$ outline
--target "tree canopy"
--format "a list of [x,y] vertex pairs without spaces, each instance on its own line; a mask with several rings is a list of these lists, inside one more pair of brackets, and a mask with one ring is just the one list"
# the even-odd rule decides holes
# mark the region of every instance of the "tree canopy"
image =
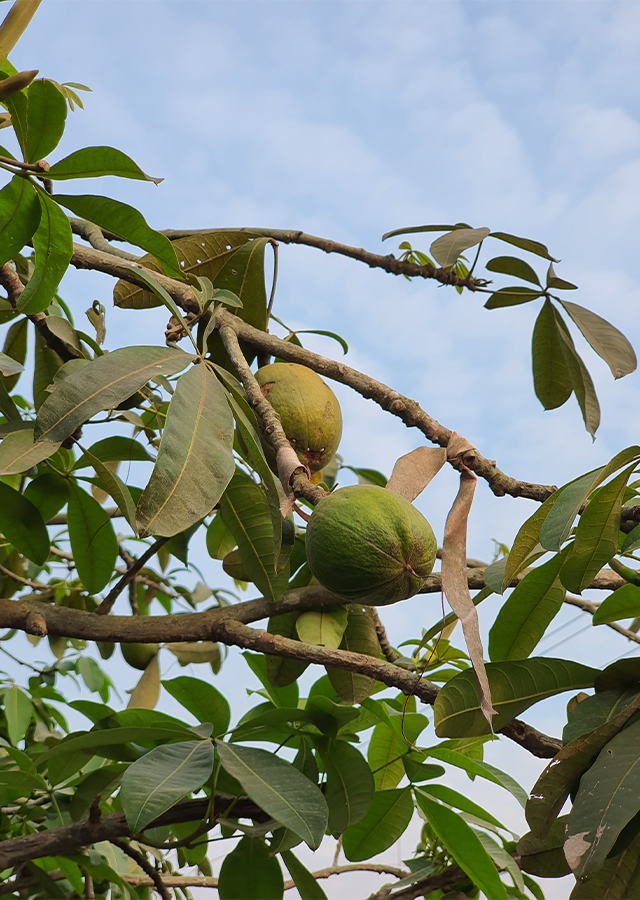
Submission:
[[[16,0],[0,29],[0,121],[10,148],[0,147],[0,321],[5,332],[0,372],[0,650],[13,659],[16,634],[27,634],[50,658],[21,681],[3,674],[0,684],[0,896],[23,898],[189,896],[190,888],[207,887],[222,898],[326,897],[322,879],[363,868],[386,876],[376,898],[446,897],[543,898],[545,879],[575,875],[572,898],[634,898],[640,890],[640,802],[637,781],[640,665],[635,654],[599,670],[570,658],[535,656],[536,648],[565,603],[632,644],[640,643],[640,574],[634,567],[640,540],[640,446],[622,447],[610,461],[558,487],[519,480],[408,396],[343,362],[349,348],[340,334],[325,327],[293,331],[277,317],[278,248],[282,243],[313,247],[390,274],[480,296],[491,316],[506,307],[536,304],[531,357],[535,395],[546,410],[577,402],[588,434],[596,436],[601,410],[581,349],[588,344],[618,379],[636,370],[635,351],[621,331],[598,313],[568,299],[577,287],[559,275],[558,261],[541,241],[463,223],[408,226],[384,234],[400,251],[382,255],[295,230],[247,227],[156,231],[140,211],[111,196],[64,192],[64,181],[109,176],[158,183],[121,150],[97,145],[57,156],[69,109],[81,108],[83,87],[16,70],[8,58],[38,7],[38,0]],[[411,428],[415,447],[386,475],[337,454],[342,416],[329,384],[347,386]],[[69,268],[111,275],[114,304],[143,319],[153,307],[166,309],[166,330],[143,345],[105,348],[107,296],[73,309],[58,291]],[[467,556],[466,529],[478,478],[498,497],[526,497],[538,505],[490,565]],[[530,832],[515,836],[492,810],[448,784],[452,768],[496,785],[523,805]],[[443,533],[435,536],[412,503],[445,466],[461,479]],[[419,594],[447,597],[395,647],[384,630],[385,607]],[[510,740],[540,760],[540,777],[530,794],[491,762],[494,740]],[[225,695],[225,655],[238,647],[260,687],[251,710],[238,717]],[[567,721],[561,737],[547,735],[526,723],[526,711],[539,701],[568,691]],[[200,539],[235,589],[185,575],[189,550]],[[419,846],[402,867],[368,861],[396,845],[414,822],[420,821]],[[334,866],[310,870],[300,858],[303,844],[315,852],[326,837],[339,840]],[[493,594],[504,598],[483,647],[475,608]],[[125,705],[113,685],[123,662],[141,674]],[[305,348],[306,332],[334,340],[337,360]],[[162,679],[158,659],[168,653],[191,673]],[[71,699],[71,678],[96,698]],[[209,857],[221,841],[225,858],[215,872]],[[162,711],[161,689],[170,697],[179,716]],[[586,588],[603,592],[597,604],[580,596]],[[342,488],[345,475],[361,486]]]

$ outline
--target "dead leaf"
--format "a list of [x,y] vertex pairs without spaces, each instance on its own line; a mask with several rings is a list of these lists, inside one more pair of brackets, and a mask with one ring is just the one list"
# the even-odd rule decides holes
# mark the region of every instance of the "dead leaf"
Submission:
[[447,456],[447,451],[443,448],[431,448],[422,446],[397,459],[386,488],[413,502],[430,482],[445,463]]

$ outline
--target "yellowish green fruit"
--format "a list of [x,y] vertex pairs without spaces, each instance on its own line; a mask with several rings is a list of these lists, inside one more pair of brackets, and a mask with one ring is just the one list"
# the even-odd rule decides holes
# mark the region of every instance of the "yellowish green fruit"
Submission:
[[159,650],[159,643],[121,643],[121,648],[122,654],[126,662],[131,666],[140,670],[145,670],[150,662],[157,654]]
[[306,534],[306,555],[311,572],[323,586],[344,599],[369,605],[385,605],[394,603],[415,595],[431,572],[436,558],[437,543],[429,522],[406,499],[393,492],[377,486],[357,485],[339,489],[323,498],[312,512]]
[[[342,431],[342,418],[339,403],[333,392],[316,373],[304,366],[290,363],[274,363],[258,370],[255,375],[262,392],[280,416],[282,427],[297,455],[312,473],[320,470],[333,458],[340,442]],[[271,446],[264,442],[263,446],[270,465],[275,469],[275,455]]]
[[[340,649],[362,654],[378,659],[380,652],[380,647],[374,623],[370,609],[360,604],[350,604],[347,608],[348,616],[346,628],[340,645]],[[362,674],[329,667],[326,667],[327,674],[335,691],[343,702],[352,704],[359,703],[371,695],[375,687],[375,678]]]

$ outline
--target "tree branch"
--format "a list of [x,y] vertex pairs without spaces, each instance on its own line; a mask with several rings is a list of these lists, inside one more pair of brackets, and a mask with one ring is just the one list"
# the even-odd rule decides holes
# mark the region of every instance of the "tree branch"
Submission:
[[163,899],[164,900],[172,900],[171,892],[165,884],[159,872],[157,872],[144,855],[133,848],[128,842],[115,838],[111,838],[110,842],[119,848],[125,854],[131,858],[147,875],[152,884]]
[[107,596],[99,605],[94,612],[94,614],[105,616],[109,613],[115,601],[119,595],[124,589],[135,577],[140,570],[157,552],[169,539],[168,537],[159,537],[153,543],[137,560],[135,560],[125,573],[111,590]]

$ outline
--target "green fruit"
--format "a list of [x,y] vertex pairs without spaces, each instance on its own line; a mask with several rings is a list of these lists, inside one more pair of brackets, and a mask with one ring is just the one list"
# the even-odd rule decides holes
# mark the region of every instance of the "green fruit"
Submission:
[[429,523],[406,499],[393,492],[377,486],[359,485],[342,488],[324,497],[313,511],[306,531],[306,554],[311,572],[323,586],[341,598],[370,605],[386,605],[411,597],[417,593],[432,570],[436,557],[437,543]]
[[[288,363],[274,363],[258,370],[255,376],[263,394],[269,401],[280,417],[283,430],[302,463],[306,465],[312,473],[320,470],[332,459],[338,447],[342,432],[342,417],[338,401],[332,391],[316,373],[304,366]],[[266,440],[263,444],[269,465],[275,469],[275,453]]]
[[[340,645],[340,649],[367,655],[377,659],[380,653],[380,647],[374,623],[370,609],[359,604],[350,604],[347,608],[348,616],[347,625]],[[352,704],[359,703],[371,695],[375,686],[375,678],[366,675],[334,668],[326,667],[327,674],[335,691],[343,702]]]
[[159,643],[121,643],[121,648],[122,654],[126,662],[131,666],[140,670],[145,670],[150,662],[157,654],[159,650]]

